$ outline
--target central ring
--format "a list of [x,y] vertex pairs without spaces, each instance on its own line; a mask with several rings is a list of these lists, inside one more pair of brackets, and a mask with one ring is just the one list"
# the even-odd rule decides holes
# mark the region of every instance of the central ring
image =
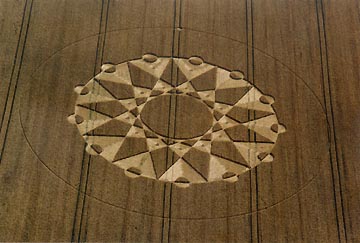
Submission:
[[160,135],[167,138],[178,139],[189,139],[201,136],[207,132],[212,127],[213,117],[211,112],[204,103],[195,98],[189,96],[174,94],[170,94],[168,95],[162,95],[146,103],[140,115],[141,119],[145,125],[149,127],[151,130]]

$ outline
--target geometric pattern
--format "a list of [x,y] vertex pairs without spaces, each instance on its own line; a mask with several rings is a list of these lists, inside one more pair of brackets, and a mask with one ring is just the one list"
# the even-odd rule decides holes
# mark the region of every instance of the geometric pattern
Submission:
[[173,183],[179,186],[186,187],[193,183],[204,183],[222,180],[232,182],[237,181],[239,175],[264,162],[272,162],[274,157],[271,153],[279,134],[285,132],[285,127],[279,123],[273,107],[274,98],[264,94],[253,85],[245,80],[241,71],[228,71],[219,67],[205,63],[200,57],[182,58],[159,57],[147,53],[143,58],[117,64],[104,64],[100,72],[85,85],[74,87],[77,97],[74,114],[68,117],[69,122],[74,123],[87,143],[86,151],[92,155],[99,155],[115,165],[123,169],[126,175],[132,177],[141,176]]

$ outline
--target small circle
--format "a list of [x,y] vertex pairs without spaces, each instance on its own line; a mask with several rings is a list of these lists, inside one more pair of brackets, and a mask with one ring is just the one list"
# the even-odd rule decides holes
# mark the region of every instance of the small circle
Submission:
[[143,56],[143,60],[149,63],[152,63],[156,61],[157,60],[157,56],[156,56],[152,54],[146,54]]
[[80,124],[83,123],[84,119],[84,118],[78,115],[75,115],[75,118],[76,124]]
[[260,100],[261,103],[266,104],[270,104],[269,100],[265,97],[267,96],[261,96],[259,100]]
[[261,161],[262,160],[269,154],[265,152],[261,153],[258,155],[258,157]]
[[99,154],[102,153],[103,150],[101,146],[96,144],[92,144],[91,147],[95,152]]
[[86,95],[91,91],[86,87],[85,87],[81,90],[80,95]]
[[105,70],[106,73],[113,73],[117,70],[116,69],[113,65],[113,67],[109,67],[111,68]]
[[279,129],[278,124],[274,124],[271,126],[271,130],[276,133],[278,133]]
[[232,172],[227,172],[223,174],[222,177],[224,179],[226,179],[236,176],[236,174]]
[[112,64],[105,64],[100,68],[106,73],[114,73],[116,70],[116,66]]
[[201,58],[197,57],[191,57],[190,59],[189,57],[189,62],[194,65],[200,65],[204,62],[203,61]]
[[244,79],[244,74],[240,71],[235,71],[237,70],[230,72],[230,76],[232,79],[239,80]]

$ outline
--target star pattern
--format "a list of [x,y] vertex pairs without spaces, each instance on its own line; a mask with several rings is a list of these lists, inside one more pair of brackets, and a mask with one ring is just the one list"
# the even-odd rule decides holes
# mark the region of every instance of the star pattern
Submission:
[[[242,73],[238,71],[231,72],[216,66],[208,64],[198,57],[180,58],[157,57],[146,53],[143,58],[126,62],[117,65],[104,64],[101,71],[85,85],[76,87],[75,91],[78,95],[75,108],[75,113],[68,118],[70,122],[74,123],[87,143],[86,151],[92,155],[99,155],[124,170],[126,175],[133,177],[141,176],[173,183],[184,187],[194,183],[203,183],[222,180],[233,182],[237,180],[239,175],[264,162],[271,162],[274,158],[271,153],[279,134],[285,132],[285,127],[279,123],[273,107],[274,99],[266,95],[244,79]],[[180,97],[189,97],[203,106],[211,116],[206,123],[195,132],[195,136],[182,138],[180,134],[172,137],[157,131],[146,122],[145,107],[160,97],[175,96]],[[177,73],[177,81],[173,80],[174,69]],[[250,120],[250,112],[255,116]],[[167,161],[170,153],[172,161]],[[256,141],[250,138],[256,136]],[[255,136],[248,136],[251,132]],[[154,111],[153,116],[158,115]]]

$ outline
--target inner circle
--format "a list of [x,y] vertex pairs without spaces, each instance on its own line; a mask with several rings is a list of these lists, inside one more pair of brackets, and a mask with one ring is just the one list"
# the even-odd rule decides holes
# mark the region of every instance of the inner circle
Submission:
[[142,111],[140,116],[143,123],[156,133],[164,137],[176,139],[189,139],[201,136],[211,128],[213,119],[212,114],[205,104],[195,98],[182,95],[172,94],[170,95],[162,95],[146,103]]

